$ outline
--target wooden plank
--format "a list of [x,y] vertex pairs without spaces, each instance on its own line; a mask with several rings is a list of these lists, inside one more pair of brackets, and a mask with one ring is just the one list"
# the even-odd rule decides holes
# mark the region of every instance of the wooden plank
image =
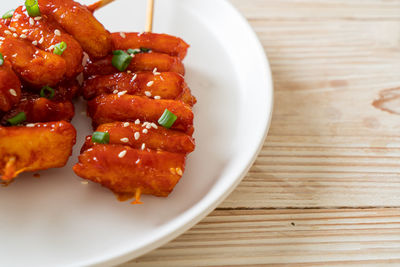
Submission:
[[316,20],[320,19],[329,20],[336,20],[340,19],[347,20],[365,19],[374,20],[396,20],[400,19],[400,15],[398,11],[400,8],[400,2],[395,0],[391,1],[377,0],[296,0],[247,0],[230,0],[248,19],[284,20]]
[[[245,179],[221,207],[270,207],[274,208],[297,207],[345,207],[400,206],[400,141],[399,137],[400,117],[376,108],[372,104],[379,94],[387,89],[400,87],[400,46],[398,41],[400,37],[400,21],[383,21],[370,19],[360,20],[325,20],[313,21],[312,17],[307,20],[289,21],[267,19],[259,19],[251,21],[269,56],[275,83],[275,105],[272,123],[266,144],[256,162]],[[368,1],[382,7],[370,12],[378,12],[388,4],[400,13],[399,1]],[[242,1],[233,1],[239,5],[251,9],[249,17],[253,17],[258,1],[251,1],[256,5],[246,4]],[[283,1],[281,12],[289,17],[293,15],[286,10],[287,1]],[[400,110],[400,101],[393,101],[392,108]],[[294,1],[307,6],[316,1]],[[321,4],[339,2],[337,1],[317,2]],[[271,1],[275,9],[279,4],[275,1]],[[268,10],[270,2],[264,5]],[[358,1],[346,1],[353,4]],[[342,8],[348,8],[345,3]]]
[[370,264],[400,263],[400,209],[366,209],[362,210],[340,209],[330,210],[217,210],[200,223],[183,235],[165,246],[122,266],[126,267],[135,266],[223,266],[261,264],[294,264],[298,266],[312,266],[335,265],[339,266],[344,263],[361,265]]

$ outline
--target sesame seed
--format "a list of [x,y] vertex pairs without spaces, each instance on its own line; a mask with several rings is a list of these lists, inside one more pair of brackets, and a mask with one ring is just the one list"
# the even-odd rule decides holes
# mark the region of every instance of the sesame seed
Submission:
[[128,153],[126,152],[128,151],[124,150],[117,155],[119,156],[117,157],[122,158]]
[[17,96],[17,94],[15,90],[14,89],[10,89],[9,91],[12,96]]
[[158,129],[158,127],[155,123],[151,123],[151,125],[153,128]]
[[34,127],[36,125],[31,123],[29,124],[27,124],[26,127]]
[[140,124],[140,120],[138,119],[136,119],[135,122],[136,125]]
[[13,37],[17,38],[18,36],[18,34],[14,33],[13,32]]
[[8,30],[5,30],[4,33],[8,35],[9,35],[13,34]]
[[9,28],[12,32],[16,32],[16,29],[13,27],[9,27]]
[[147,129],[151,129],[152,126],[149,122],[146,126]]
[[127,70],[128,75],[129,74],[133,72],[131,70]]
[[138,164],[140,161],[140,159],[139,159],[134,163]]
[[137,37],[138,36],[140,36],[145,32],[142,32],[138,33]]
[[49,50],[53,50],[54,49],[54,45],[51,45],[49,48]]
[[120,141],[124,143],[128,143],[129,141],[129,139],[127,138],[121,138]]
[[38,21],[42,19],[42,17],[40,16],[38,16],[33,19],[37,21]]
[[154,96],[154,99],[158,100],[162,98],[159,96]]
[[146,146],[144,142],[141,147],[141,150],[144,150]]
[[151,87],[154,83],[154,81],[151,81],[147,83],[147,87]]
[[60,30],[56,29],[54,32],[55,35],[57,36],[61,36],[61,34]]
[[42,44],[44,40],[44,37],[43,37],[39,40],[39,44]]
[[174,168],[170,168],[170,172],[174,175],[176,174],[176,172]]
[[36,40],[31,42],[33,43],[32,44],[36,46],[38,43]]
[[125,91],[119,92],[118,95],[119,96],[125,95],[127,93],[126,89]]
[[143,129],[142,133],[143,132],[145,134],[149,133],[148,132],[148,129]]
[[164,80],[164,79],[161,75],[160,78],[163,82]]
[[16,14],[15,13],[14,18],[18,20],[21,16],[20,14]]
[[29,20],[30,25],[32,25],[32,27],[35,23],[34,19],[30,17]]
[[117,94],[118,92],[118,90],[114,90],[113,93],[113,94]]
[[22,34],[21,33],[20,38],[25,39],[28,37],[24,34]]
[[135,132],[134,136],[135,140],[138,140],[140,137],[140,133],[139,132]]
[[85,185],[89,184],[88,181],[81,181],[81,184]]
[[131,80],[131,84],[132,83],[136,80],[137,76],[137,74],[134,74]]
[[154,68],[153,73],[155,75],[160,75],[161,73],[157,71],[157,68]]
[[120,32],[120,35],[122,38],[126,38],[126,34],[122,32]]
[[26,33],[30,30],[27,29],[25,29],[21,31],[24,33]]
[[144,122],[142,125],[142,127],[144,127],[148,125],[149,123],[148,122]]
[[131,124],[129,122],[125,122],[123,125],[123,127],[127,127]]
[[145,91],[145,95],[148,97],[151,97],[151,92],[147,91]]
[[181,169],[180,168],[176,168],[176,173],[180,176],[182,176],[183,173]]

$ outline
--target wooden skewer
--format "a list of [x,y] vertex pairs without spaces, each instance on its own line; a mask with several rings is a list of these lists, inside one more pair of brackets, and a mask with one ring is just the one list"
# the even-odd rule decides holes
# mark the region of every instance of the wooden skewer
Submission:
[[154,5],[154,0],[148,0],[147,4],[147,8],[146,23],[145,32],[152,32],[153,24]]
[[89,10],[92,12],[93,12],[111,3],[115,1],[116,0],[100,0],[88,6]]
[[[145,32],[152,32],[153,24],[154,4],[154,0],[148,0],[147,3],[146,21]],[[95,3],[88,6],[89,10],[90,10],[93,12],[115,1],[116,0],[99,0],[99,1]]]

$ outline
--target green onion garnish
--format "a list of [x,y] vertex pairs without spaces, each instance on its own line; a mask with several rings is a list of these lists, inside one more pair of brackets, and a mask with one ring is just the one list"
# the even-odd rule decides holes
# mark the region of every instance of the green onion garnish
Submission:
[[139,49],[128,49],[127,52],[128,54],[132,54],[135,55],[141,52],[141,50]]
[[110,136],[109,133],[105,132],[94,132],[92,136],[92,141],[93,143],[108,144],[110,140]]
[[150,52],[151,50],[152,49],[142,47],[140,48],[141,52],[146,53]]
[[8,11],[1,17],[4,19],[8,19],[13,17],[13,12],[14,14],[15,9],[13,9]]
[[28,13],[30,17],[36,17],[41,15],[38,3],[38,0],[26,0],[25,3],[26,8]]
[[126,53],[122,50],[115,50],[111,53],[113,53],[113,55],[122,55]]
[[57,55],[60,55],[60,57],[67,48],[67,44],[65,42],[61,42],[57,44],[54,47],[53,53]]
[[52,99],[53,98],[55,94],[55,90],[52,88],[48,86],[44,86],[44,88],[43,86],[40,92],[40,96],[43,97],[50,99]]
[[25,112],[21,112],[19,113],[15,116],[14,117],[7,120],[7,122],[11,124],[12,125],[17,125],[26,120],[26,116]]
[[125,71],[128,67],[132,60],[132,57],[125,52],[121,50],[115,50],[117,51],[113,51],[112,65],[120,71]]
[[4,63],[4,58],[2,54],[0,52],[0,65],[1,67]]
[[177,120],[177,116],[171,112],[167,109],[165,109],[165,110],[161,117],[159,118],[158,123],[162,126],[166,128],[171,128],[175,121]]

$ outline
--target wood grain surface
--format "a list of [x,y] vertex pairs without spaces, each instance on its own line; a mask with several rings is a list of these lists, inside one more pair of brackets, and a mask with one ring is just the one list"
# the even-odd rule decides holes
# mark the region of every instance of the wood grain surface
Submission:
[[367,266],[400,265],[400,0],[233,0],[231,1],[248,20],[258,35],[268,55],[272,69],[275,87],[275,108],[270,132],[262,151],[246,178],[220,207],[188,232],[166,245],[123,266],[221,266],[244,265],[340,266],[347,265]]

